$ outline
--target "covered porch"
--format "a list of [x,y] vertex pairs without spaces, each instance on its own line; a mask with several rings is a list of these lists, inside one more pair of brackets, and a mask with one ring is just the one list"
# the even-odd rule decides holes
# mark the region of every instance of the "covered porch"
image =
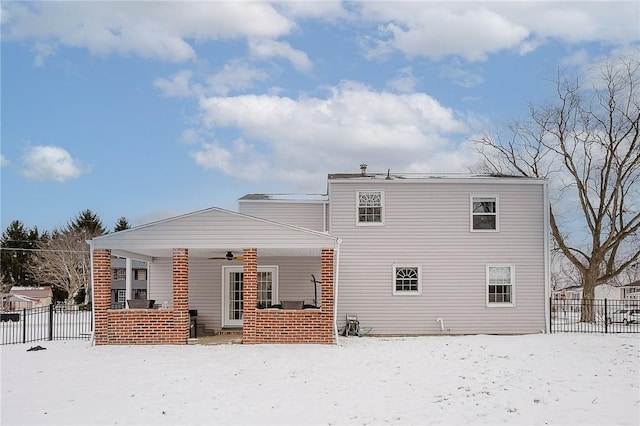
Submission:
[[[335,341],[334,295],[335,271],[340,240],[327,234],[214,208],[95,238],[91,243],[93,270],[92,280],[95,318],[94,335],[96,344],[186,344],[190,334],[190,311],[198,311],[198,322],[218,332],[226,327],[242,331],[242,343],[331,343]],[[155,300],[155,308],[139,309],[111,309],[111,256],[148,261],[148,297]],[[319,278],[315,292],[310,281],[311,275]],[[229,252],[237,254],[229,258],[224,254]]]

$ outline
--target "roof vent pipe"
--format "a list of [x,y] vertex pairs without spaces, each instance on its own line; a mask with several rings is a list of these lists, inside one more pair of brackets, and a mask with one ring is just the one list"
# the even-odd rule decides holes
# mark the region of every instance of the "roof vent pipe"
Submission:
[[361,174],[362,176],[366,176],[367,164],[363,164],[365,163],[361,164],[360,163],[360,168]]

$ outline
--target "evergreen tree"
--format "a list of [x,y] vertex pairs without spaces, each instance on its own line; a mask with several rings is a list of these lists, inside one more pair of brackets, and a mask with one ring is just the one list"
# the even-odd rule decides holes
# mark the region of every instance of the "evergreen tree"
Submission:
[[3,233],[1,238],[0,267],[2,275],[2,292],[8,291],[13,286],[31,286],[37,284],[33,276],[29,271],[27,267],[35,253],[33,250],[36,248],[40,239],[39,233],[37,228],[27,229],[21,221],[14,220]]
[[86,209],[78,214],[68,225],[66,231],[78,231],[86,233],[89,238],[105,234],[107,232],[98,216],[90,210]]
[[128,221],[125,217],[120,217],[116,223],[114,230],[114,232],[122,231],[123,230],[130,229],[131,227]]

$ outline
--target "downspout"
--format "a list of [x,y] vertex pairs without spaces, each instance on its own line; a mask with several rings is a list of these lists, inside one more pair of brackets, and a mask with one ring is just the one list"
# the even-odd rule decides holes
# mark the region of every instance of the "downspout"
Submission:
[[334,271],[334,304],[333,321],[334,341],[337,345],[338,341],[337,313],[338,299],[338,293],[339,271],[340,247],[342,241],[339,237],[336,242],[335,270]]
[[91,295],[91,302],[92,318],[92,322],[91,345],[94,346],[95,344],[95,303],[94,299],[95,295],[94,276],[94,268],[93,264],[94,256],[94,245],[92,240],[85,241],[89,244],[90,248],[90,273]]
[[545,181],[543,185],[544,209],[544,263],[545,297],[544,303],[545,309],[545,319],[546,333],[550,333],[550,302],[549,304],[550,296],[550,205],[549,198],[548,181]]

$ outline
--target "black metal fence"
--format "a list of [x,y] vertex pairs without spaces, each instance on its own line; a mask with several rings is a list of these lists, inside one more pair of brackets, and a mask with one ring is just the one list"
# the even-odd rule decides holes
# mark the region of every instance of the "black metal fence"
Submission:
[[640,333],[640,300],[583,299],[576,299],[566,300],[550,298],[550,333],[568,332],[573,333]]
[[92,311],[83,305],[52,304],[47,306],[0,313],[0,345],[22,343],[47,340],[90,339],[92,332]]

